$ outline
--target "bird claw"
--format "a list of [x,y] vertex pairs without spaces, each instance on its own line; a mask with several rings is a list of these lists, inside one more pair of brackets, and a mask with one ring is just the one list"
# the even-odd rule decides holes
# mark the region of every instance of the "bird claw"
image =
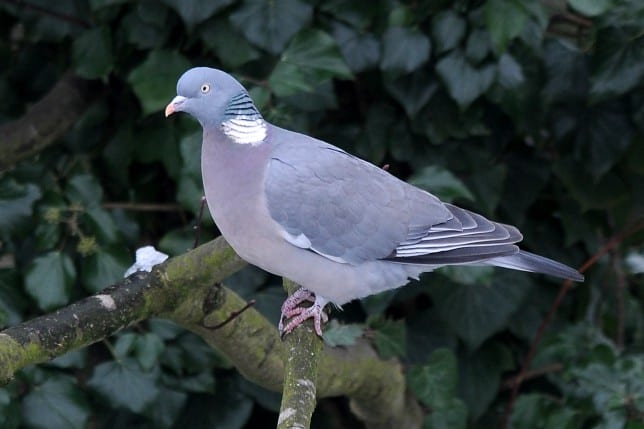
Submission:
[[[324,298],[318,297],[306,289],[300,288],[285,300],[281,309],[281,314],[278,326],[281,337],[293,331],[298,326],[308,319],[313,317],[314,323],[314,329],[318,336],[322,337],[322,323],[328,322],[328,315],[324,312],[324,308],[327,302]],[[312,301],[313,305],[309,307],[299,307],[299,305],[306,301]],[[290,319],[288,322],[284,327],[284,321]]]

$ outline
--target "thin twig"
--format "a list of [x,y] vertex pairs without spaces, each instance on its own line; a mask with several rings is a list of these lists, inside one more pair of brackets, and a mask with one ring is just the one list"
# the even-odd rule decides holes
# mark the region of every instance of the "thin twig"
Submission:
[[179,205],[177,204],[149,203],[141,203],[119,202],[103,202],[103,207],[107,209],[121,209],[129,211],[156,212],[181,212],[185,210]]
[[70,15],[65,14],[57,11],[45,8],[41,6],[20,0],[0,0],[2,2],[13,5],[17,7],[26,9],[44,15],[51,17],[73,24],[87,28],[91,27],[90,23],[78,17]]
[[213,326],[204,326],[209,329],[215,330],[219,329],[223,327],[239,316],[244,312],[256,304],[256,300],[251,299],[240,309],[236,311],[231,312],[230,316],[226,319],[220,323]]
[[195,221],[195,226],[194,224],[193,228],[195,231],[195,237],[193,245],[193,248],[195,248],[199,245],[200,239],[201,223],[203,216],[204,208],[206,201],[206,197],[202,195],[200,202],[200,206],[199,210],[198,215]]
[[[501,429],[507,429],[509,422],[521,383],[530,367],[535,356],[538,347],[547,327],[551,324],[563,300],[574,283],[570,280],[565,280],[562,285],[559,292],[547,314],[539,326],[531,344],[530,348],[519,373],[513,386],[510,398],[501,423]],[[583,273],[596,263],[601,257],[618,245],[625,239],[641,229],[644,229],[644,219],[632,226],[615,235],[591,257],[585,262],[579,270],[579,272]]]
[[568,12],[563,12],[559,14],[552,17],[552,19],[558,18],[564,21],[567,21],[579,26],[579,27],[590,28],[593,26],[593,22],[590,20],[581,16]]
[[515,385],[531,379],[537,378],[547,374],[561,371],[564,367],[564,365],[560,363],[554,363],[539,368],[527,370],[525,373],[514,376],[506,380],[502,384],[501,389],[505,390],[508,389],[512,389]]

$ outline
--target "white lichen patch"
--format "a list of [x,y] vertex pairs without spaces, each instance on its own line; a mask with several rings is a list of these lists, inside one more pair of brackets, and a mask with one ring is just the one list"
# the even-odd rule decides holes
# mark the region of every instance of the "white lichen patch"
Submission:
[[114,300],[111,296],[102,294],[103,295],[96,295],[95,298],[99,300],[101,306],[110,311],[111,311],[116,309],[116,305]]
[[305,387],[308,389],[316,390],[315,389],[315,385],[311,380],[305,379],[298,379],[297,381],[298,385]]
[[297,384],[305,390],[304,392],[309,398],[314,400],[316,395],[316,387],[314,383],[310,380],[306,379],[297,379]]
[[292,408],[286,408],[279,414],[278,421],[278,426],[286,420],[296,414],[296,410]]

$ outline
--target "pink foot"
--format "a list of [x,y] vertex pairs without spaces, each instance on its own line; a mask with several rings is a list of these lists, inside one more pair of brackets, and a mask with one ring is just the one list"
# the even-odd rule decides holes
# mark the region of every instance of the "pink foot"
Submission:
[[[278,326],[279,331],[281,336],[286,335],[309,318],[314,318],[314,327],[317,334],[321,337],[322,333],[321,324],[328,322],[328,316],[323,310],[327,302],[324,298],[318,297],[304,288],[300,288],[285,300],[282,306],[282,312]],[[313,305],[309,307],[298,307],[301,303],[308,300],[313,301]],[[284,326],[282,321],[292,319]]]

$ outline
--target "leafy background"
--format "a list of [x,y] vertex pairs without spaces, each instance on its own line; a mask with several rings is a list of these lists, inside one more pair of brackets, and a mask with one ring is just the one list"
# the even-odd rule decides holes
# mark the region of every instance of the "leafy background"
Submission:
[[[132,261],[134,249],[149,243],[172,255],[192,248],[194,221],[200,206],[199,129],[188,117],[163,118],[162,109],[174,95],[177,77],[191,65],[219,66],[242,80],[269,121],[330,141],[377,164],[389,164],[392,173],[460,205],[522,228],[526,248],[578,267],[595,255],[585,281],[570,291],[548,327],[516,401],[511,394],[512,382],[561,286],[551,278],[485,268],[443,269],[408,287],[347,305],[330,326],[326,340],[340,346],[366,334],[384,356],[403,360],[411,389],[427,409],[425,428],[496,427],[505,422],[514,428],[644,428],[644,280],[643,211],[644,199],[644,3],[618,0],[358,1],[109,0],[1,1],[0,6],[0,122],[8,122],[23,115],[68,70],[93,82],[94,102],[56,144],[0,174],[0,325],[9,326],[53,310],[117,281]],[[11,384],[0,389],[0,426],[7,428],[193,427],[244,428],[275,421],[280,396],[245,381],[226,361],[197,337],[163,320],[149,320],[93,346],[21,372]],[[283,295],[279,280],[250,266],[227,281],[275,322]],[[358,425],[342,398],[320,402],[313,427],[350,427]],[[209,218],[202,220],[202,241],[218,234]],[[503,419],[509,403],[515,404],[508,421]]]

